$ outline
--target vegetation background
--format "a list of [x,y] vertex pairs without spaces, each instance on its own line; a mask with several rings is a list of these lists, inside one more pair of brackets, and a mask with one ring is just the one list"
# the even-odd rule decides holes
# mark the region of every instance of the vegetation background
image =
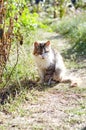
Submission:
[[[0,130],[7,130],[11,129],[20,130],[69,130],[80,130],[86,126],[86,121],[85,123],[86,115],[86,81],[85,83],[86,75],[86,2],[83,0],[79,0],[76,4],[72,5],[70,0],[47,0],[43,3],[42,1],[37,5],[34,0],[33,1],[29,0],[10,0],[6,1],[6,0],[0,2],[1,5],[3,2],[3,6],[0,5],[0,18],[3,18],[0,21],[0,68],[2,71],[0,69]],[[53,85],[51,86],[41,85],[37,82],[39,78],[35,65],[32,53],[33,53],[33,45],[34,41],[38,41],[39,40],[50,40],[53,42],[52,46],[58,49],[62,54],[65,60],[65,63],[68,69],[75,75],[80,76],[83,82],[79,88],[74,88],[70,89],[67,84]],[[3,42],[8,44],[11,46],[10,49],[5,49],[4,52],[8,51],[8,53],[3,53],[8,55],[7,59],[3,61],[1,58],[2,52],[1,47]],[[2,37],[2,29],[4,33]],[[12,20],[12,22],[8,22]]]

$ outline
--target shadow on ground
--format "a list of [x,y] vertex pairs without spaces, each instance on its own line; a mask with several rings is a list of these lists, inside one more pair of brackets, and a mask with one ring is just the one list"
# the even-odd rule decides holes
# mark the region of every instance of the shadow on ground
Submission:
[[40,84],[36,81],[31,80],[27,79],[24,79],[19,82],[21,83],[15,82],[11,84],[12,85],[6,86],[3,90],[3,87],[0,91],[0,104],[2,105],[8,102],[9,102],[9,97],[12,96],[10,97],[14,100],[17,94],[17,97],[21,92],[25,90],[26,91],[28,92],[29,91],[33,89],[35,89],[39,91],[44,91],[46,88],[51,87],[52,87],[56,84],[50,85],[46,85]]

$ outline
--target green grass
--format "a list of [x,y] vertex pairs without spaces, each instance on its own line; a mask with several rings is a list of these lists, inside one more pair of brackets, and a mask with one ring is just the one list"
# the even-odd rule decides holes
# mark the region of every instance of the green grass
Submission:
[[[35,67],[34,66],[34,62],[32,53],[33,53],[31,48],[30,45],[22,45],[24,46],[19,46],[18,54],[17,55],[16,48],[17,47],[13,47],[11,50],[9,60],[7,63],[6,67],[4,71],[3,80],[4,84],[8,81],[10,80],[13,81],[17,80],[18,82],[19,84],[19,82],[22,78],[26,78],[28,77],[30,79],[35,80],[34,73],[35,72],[37,72]],[[12,69],[13,71],[11,75],[11,73]],[[18,62],[17,62],[17,58],[18,58]],[[8,77],[11,76],[10,78]],[[16,65],[16,61],[17,63]],[[13,67],[15,66],[15,68]],[[14,68],[14,71],[13,69]]]
[[72,45],[71,50],[70,48],[68,52],[70,53],[71,51],[72,55],[74,53],[76,55],[86,55],[86,17],[85,13],[81,13],[83,14],[79,14],[75,16],[69,17],[71,16],[63,17],[61,21],[56,21],[58,22],[54,23],[54,26],[52,23],[52,26],[51,26],[54,31],[58,32],[64,36],[69,39],[69,43],[71,43],[71,47]]

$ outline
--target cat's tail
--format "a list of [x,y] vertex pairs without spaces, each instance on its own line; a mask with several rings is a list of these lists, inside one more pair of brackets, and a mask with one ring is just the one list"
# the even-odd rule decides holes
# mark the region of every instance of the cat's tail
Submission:
[[80,86],[81,82],[81,79],[78,77],[73,75],[72,73],[68,75],[63,74],[65,73],[58,74],[60,73],[56,74],[58,73],[54,73],[53,78],[53,80],[57,81],[61,83],[70,83],[70,87],[75,87]]
[[78,78],[73,76],[64,76],[61,80],[60,82],[65,83],[70,83],[70,87],[76,87],[80,85],[81,84],[81,80],[78,76]]

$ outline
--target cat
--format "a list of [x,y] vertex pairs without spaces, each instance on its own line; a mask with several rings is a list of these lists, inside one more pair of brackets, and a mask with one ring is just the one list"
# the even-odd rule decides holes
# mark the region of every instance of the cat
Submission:
[[66,68],[62,57],[60,53],[55,51],[51,46],[51,45],[50,41],[46,41],[48,42],[41,42],[43,43],[37,42],[35,42],[34,45],[33,53],[35,60],[35,61],[37,65],[40,78],[40,83],[42,83],[47,82],[49,86],[52,82],[52,81],[61,82],[70,82],[70,86],[73,87],[78,85],[74,78],[70,76],[67,77],[66,74]]

